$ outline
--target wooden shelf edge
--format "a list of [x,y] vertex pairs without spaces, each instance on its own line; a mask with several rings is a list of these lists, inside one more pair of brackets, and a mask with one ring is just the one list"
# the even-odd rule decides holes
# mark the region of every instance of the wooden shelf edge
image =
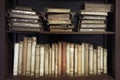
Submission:
[[5,32],[10,33],[33,33],[46,34],[115,34],[115,32],[105,31],[107,32],[55,32],[43,31],[40,32],[36,31],[17,31],[9,30]]
[[68,76],[64,77],[47,77],[49,76],[43,77],[39,77],[37,78],[33,77],[19,76],[11,76],[6,79],[9,80],[115,80],[110,76],[105,74],[105,75],[89,76],[85,76],[77,77],[66,77]]

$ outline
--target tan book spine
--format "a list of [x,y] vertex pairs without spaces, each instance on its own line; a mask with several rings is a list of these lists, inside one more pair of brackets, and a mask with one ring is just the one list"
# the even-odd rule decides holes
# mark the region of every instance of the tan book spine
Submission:
[[52,47],[52,54],[51,52],[52,58],[52,69],[51,67],[52,71],[52,76],[54,76],[55,70],[55,65],[54,67],[55,63],[55,50],[54,52],[55,46],[53,42]]
[[93,60],[94,62],[94,51],[93,44],[90,44],[89,49],[89,74],[92,75],[93,75],[94,71],[94,67],[93,64],[94,66]]
[[97,63],[98,67],[97,70],[97,74],[100,75],[101,73],[101,47],[99,45],[97,49],[98,53],[97,58]]
[[35,75],[35,71],[34,73],[35,69],[35,53],[36,41],[36,37],[32,37],[32,48],[31,61],[31,76],[34,76]]
[[74,61],[75,59],[74,64],[74,73],[77,78],[78,72],[77,68],[78,69],[77,67],[79,65],[77,64],[78,62],[77,57],[78,59],[77,55],[78,57],[78,53],[77,49],[78,45],[76,44],[75,43],[75,47],[74,51],[75,49],[74,58],[75,58]]
[[58,68],[59,67],[58,71],[58,75],[61,76],[62,72],[62,42],[58,42],[58,49],[59,47],[58,54],[58,66],[59,64]]
[[101,57],[100,55],[101,60],[100,63],[101,61],[100,66],[100,71],[102,74],[103,70],[103,66],[104,62],[103,64],[104,60],[104,50],[102,46],[101,48]]
[[97,76],[97,49],[94,49],[93,55],[94,59],[93,62],[94,70],[93,68],[94,72],[93,70],[95,76],[96,74]]
[[44,45],[40,45],[40,76],[44,76],[44,53],[45,55],[44,51],[44,47],[45,49]]
[[22,60],[23,56],[22,58],[23,52],[23,42],[21,40],[19,43],[19,52],[18,65],[18,75],[22,75],[22,62],[23,58]]
[[84,60],[85,56],[84,58],[85,54],[84,56],[85,50],[85,43],[82,43],[81,47],[82,45],[82,77],[85,73],[85,69],[83,68],[85,68],[84,64],[85,64]]
[[82,74],[82,48],[80,44],[77,46],[78,57],[77,55],[77,61],[78,67],[77,65],[78,70],[77,68],[78,72],[78,76],[81,76]]
[[14,57],[13,70],[13,75],[16,75],[14,76],[18,75],[18,63],[19,51],[19,43],[15,43],[14,46]]
[[32,47],[32,38],[28,38],[28,42],[27,53],[27,61],[26,72],[26,76],[30,76],[30,71],[31,59]]
[[69,77],[70,75],[70,51],[69,53],[70,49],[69,51],[70,47],[70,43],[67,43],[67,47],[66,56],[66,73]]
[[40,45],[38,44],[36,45],[35,54],[35,62],[34,67],[35,65],[35,77],[39,77],[39,72],[40,74],[39,70],[40,66]]
[[23,62],[22,69],[23,69],[22,74],[24,77],[26,74],[26,68],[27,64],[26,66],[27,62],[27,54],[28,42],[28,37],[24,37],[23,50],[23,60],[22,64]]
[[59,76],[58,75],[58,46],[55,42],[55,77]]
[[107,63],[107,55],[108,57],[107,49],[104,49],[104,54],[103,52],[104,56],[104,60],[103,64],[104,62],[103,67],[103,73],[107,74],[107,66],[108,68]]
[[49,13],[50,12],[54,13],[52,12],[57,13],[70,13],[70,9],[62,8],[48,8],[45,10]]
[[49,72],[49,76],[53,75],[52,74],[52,49],[53,48],[49,47],[49,58],[48,56],[49,60],[48,58],[49,62],[48,60],[49,64],[48,62]]

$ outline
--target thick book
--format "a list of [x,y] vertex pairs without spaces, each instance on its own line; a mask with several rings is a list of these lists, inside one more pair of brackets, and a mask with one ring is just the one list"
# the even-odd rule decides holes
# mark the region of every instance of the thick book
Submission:
[[105,24],[105,20],[94,20],[92,19],[88,20],[84,20],[84,19],[79,22],[82,24]]
[[50,29],[73,29],[74,27],[74,25],[50,25]]
[[70,13],[70,9],[64,8],[46,8],[46,12],[49,13]]
[[66,25],[65,24],[67,25],[68,24],[72,24],[71,20],[58,20],[60,21],[54,20],[55,21],[50,20],[49,22],[48,20],[48,24],[52,25],[52,24],[56,25],[54,24],[59,24],[64,25],[62,24]]
[[106,20],[107,19],[106,16],[94,15],[84,15],[80,16],[80,19],[83,20]]

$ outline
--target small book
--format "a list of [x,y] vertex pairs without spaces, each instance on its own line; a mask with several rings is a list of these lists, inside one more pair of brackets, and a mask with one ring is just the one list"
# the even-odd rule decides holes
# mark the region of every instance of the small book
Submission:
[[70,13],[70,9],[62,8],[46,8],[46,12],[49,13]]

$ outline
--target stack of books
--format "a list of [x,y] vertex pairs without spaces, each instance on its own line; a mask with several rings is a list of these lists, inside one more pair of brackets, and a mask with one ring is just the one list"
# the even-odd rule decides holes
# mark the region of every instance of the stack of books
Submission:
[[50,32],[51,31],[60,31],[71,32],[74,27],[75,26],[70,25],[72,24],[71,21],[70,9],[62,8],[46,8],[46,18],[48,22]]
[[20,41],[14,44],[14,58],[13,71],[13,75],[32,76],[38,77],[41,76],[51,76],[55,77],[66,76],[81,76],[98,75],[107,74],[107,58],[108,52],[107,54],[107,49],[102,46],[84,42],[78,43],[62,42],[47,44],[38,44],[37,42],[37,38],[33,36],[34,37],[24,37],[24,41]]
[[111,8],[112,5],[110,4],[94,3],[84,3],[83,9],[79,12],[80,17],[79,15],[80,20],[79,21],[79,26],[78,24],[79,28],[79,31],[106,31],[107,27],[106,28],[107,24],[107,20],[108,12],[111,12],[112,11]]
[[40,13],[35,10],[31,9],[33,8],[25,7],[16,7],[16,8],[9,10],[8,15],[9,20],[8,18],[8,20],[9,30],[13,30],[24,31],[43,31],[44,29],[43,28],[42,17]]

